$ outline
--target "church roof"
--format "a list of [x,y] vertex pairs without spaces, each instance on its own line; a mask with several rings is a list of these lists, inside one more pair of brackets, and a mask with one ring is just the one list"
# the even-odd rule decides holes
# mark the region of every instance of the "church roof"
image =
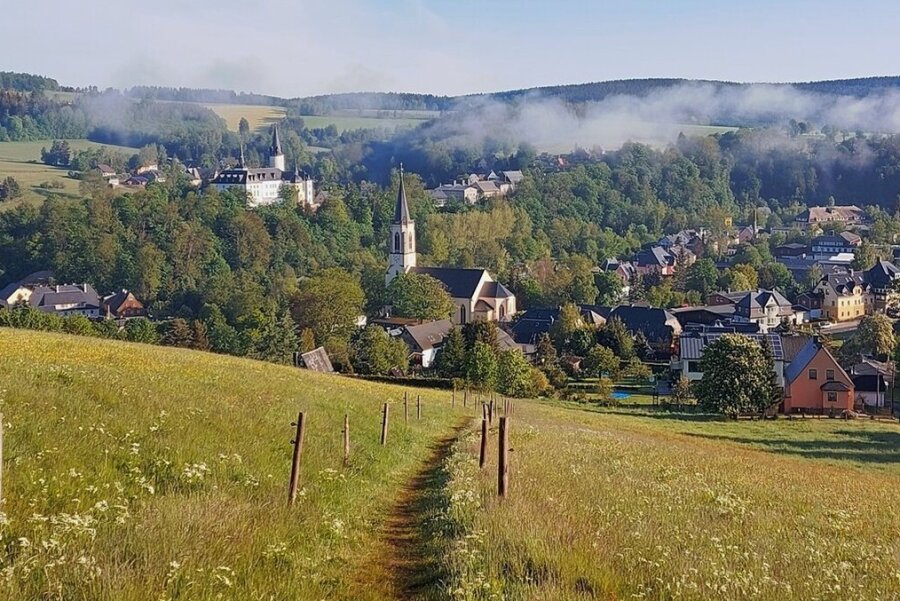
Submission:
[[411,222],[403,177],[403,170],[401,164],[400,169],[400,182],[393,220],[393,224],[406,224]]
[[273,134],[271,150],[273,156],[283,154],[280,138],[278,132],[277,125],[273,125],[272,130]]
[[495,281],[486,282],[481,292],[481,298],[508,298],[514,295],[502,284]]
[[428,275],[442,282],[446,287],[451,297],[456,298],[472,298],[475,294],[485,272],[484,269],[451,268],[443,267],[413,267],[410,271],[416,273]]

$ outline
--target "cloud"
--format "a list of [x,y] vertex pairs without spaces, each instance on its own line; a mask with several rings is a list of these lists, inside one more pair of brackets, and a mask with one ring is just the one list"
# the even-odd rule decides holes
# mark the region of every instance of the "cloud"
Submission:
[[631,140],[660,145],[674,141],[681,132],[691,133],[693,125],[759,125],[784,124],[790,119],[810,122],[818,126],[829,125],[845,130],[884,133],[900,132],[900,92],[888,91],[861,98],[801,91],[793,86],[762,84],[724,86],[705,83],[686,83],[643,95],[615,95],[598,102],[570,106],[558,98],[530,95],[510,104],[484,96],[465,100],[452,117],[445,120],[436,127],[444,128],[443,138],[460,145],[481,144],[493,138],[513,144],[527,142],[543,150],[562,152],[576,147],[614,149]]

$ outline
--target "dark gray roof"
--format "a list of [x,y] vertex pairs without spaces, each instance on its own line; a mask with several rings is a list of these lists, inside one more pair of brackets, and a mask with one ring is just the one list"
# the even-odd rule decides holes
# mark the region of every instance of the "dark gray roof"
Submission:
[[84,310],[99,309],[100,303],[99,295],[90,284],[78,284],[80,285],[40,286],[35,288],[29,300],[31,306],[44,311],[55,311],[60,305],[73,305],[68,310]]
[[423,351],[431,349],[442,344],[445,338],[454,327],[452,322],[448,319],[416,325],[409,325],[404,328],[404,337],[413,342],[417,348],[413,350]]
[[783,335],[781,339],[785,362],[788,363],[792,362],[813,337],[801,334],[795,334],[793,335]]
[[406,224],[411,222],[410,216],[403,175],[402,164],[400,170],[400,178],[398,194],[394,212],[393,223],[396,224]]
[[589,308],[609,321],[613,319],[619,319],[631,333],[635,334],[640,331],[651,341],[667,341],[675,335],[680,334],[681,326],[673,314],[664,309],[641,305],[622,305],[614,307],[590,306],[581,306]]
[[797,377],[803,373],[806,367],[813,359],[819,351],[820,347],[812,337],[791,362],[785,369],[785,380],[789,383],[794,381]]
[[900,278],[900,270],[893,263],[883,260],[879,260],[872,268],[865,272],[864,280],[875,288],[884,289],[891,287],[894,281]]
[[675,258],[673,255],[661,247],[655,246],[648,249],[641,250],[636,254],[634,262],[638,265],[657,265],[661,267],[669,266],[674,264]]
[[273,135],[272,140],[271,152],[273,156],[283,154],[282,146],[280,140],[277,125],[273,125],[272,130]]
[[490,298],[508,298],[514,295],[504,285],[498,282],[493,281],[491,282],[487,282],[483,287],[480,296]]
[[[727,334],[732,335],[736,333],[722,332],[706,332],[702,333],[690,332],[681,335],[679,340],[680,356],[682,360],[700,360],[706,347],[719,338]],[[747,334],[741,333],[736,335],[744,336],[753,340],[760,344],[768,343],[772,350],[773,360],[778,361],[784,361],[784,354],[781,339],[778,334]]]
[[416,273],[428,275],[442,282],[446,287],[451,297],[458,298],[472,298],[477,290],[478,285],[485,271],[484,269],[449,268],[445,267],[414,267],[409,270]]

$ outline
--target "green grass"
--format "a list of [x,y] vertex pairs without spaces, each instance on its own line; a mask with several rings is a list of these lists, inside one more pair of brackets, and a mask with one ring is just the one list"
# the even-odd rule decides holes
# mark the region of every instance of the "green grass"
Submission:
[[510,495],[501,502],[496,496],[496,432],[492,433],[488,465],[477,470],[477,436],[469,436],[448,462],[448,519],[460,533],[444,565],[458,599],[530,599],[553,600],[610,599],[897,599],[900,594],[900,522],[897,518],[897,492],[900,488],[900,430],[896,424],[836,420],[729,422],[691,415],[666,415],[656,412],[590,411],[523,402],[516,404],[510,436]]
[[[411,112],[407,114],[403,111],[394,111],[373,116],[367,115],[302,116],[307,128],[323,128],[333,124],[340,132],[356,129],[372,129],[377,128],[396,129],[400,127],[413,127],[422,123],[430,117],[422,112]],[[230,130],[237,131],[241,118],[246,118],[252,130],[267,128],[284,117],[286,109],[278,107],[226,104],[204,104],[225,120]]]
[[[23,203],[35,203],[50,196],[59,196],[73,198],[79,197],[79,181],[68,177],[67,169],[45,165],[39,161],[42,147],[50,148],[52,140],[26,142],[0,142],[0,179],[10,176],[17,180],[23,191],[23,196],[17,200],[0,202],[0,210],[7,209]],[[121,151],[129,156],[137,151],[132,148],[99,144],[85,140],[69,140],[70,147],[74,150],[101,146]],[[64,185],[59,189],[42,189],[38,186],[44,182],[58,182]]]
[[[3,481],[5,518],[0,526],[0,599],[300,599],[393,599],[392,544],[381,535],[407,482],[431,454],[434,441],[451,433],[463,415],[451,409],[449,393],[423,391],[423,419],[404,424],[400,388],[205,353],[61,335],[0,329],[0,404],[6,428]],[[298,504],[285,507],[294,420],[298,410],[308,413]],[[352,458],[349,467],[342,467],[342,423],[345,412],[351,415]],[[381,406],[387,400],[393,405],[388,447],[379,446]]]

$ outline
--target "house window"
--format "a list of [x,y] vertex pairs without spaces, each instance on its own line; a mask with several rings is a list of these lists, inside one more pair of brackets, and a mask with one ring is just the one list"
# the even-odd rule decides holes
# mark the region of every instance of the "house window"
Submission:
[[830,402],[837,402],[837,392],[833,391],[828,391],[827,394],[827,401]]
[[809,379],[812,380],[817,380],[817,369],[810,369],[808,373]]
[[826,370],[826,380],[829,381],[833,381],[835,378],[835,372],[833,369],[830,369]]
[[464,305],[460,305],[460,315],[459,320],[460,324],[465,324],[466,322],[466,310]]
[[698,373],[700,372],[699,362],[697,361],[689,361],[688,364],[688,370],[689,372]]

